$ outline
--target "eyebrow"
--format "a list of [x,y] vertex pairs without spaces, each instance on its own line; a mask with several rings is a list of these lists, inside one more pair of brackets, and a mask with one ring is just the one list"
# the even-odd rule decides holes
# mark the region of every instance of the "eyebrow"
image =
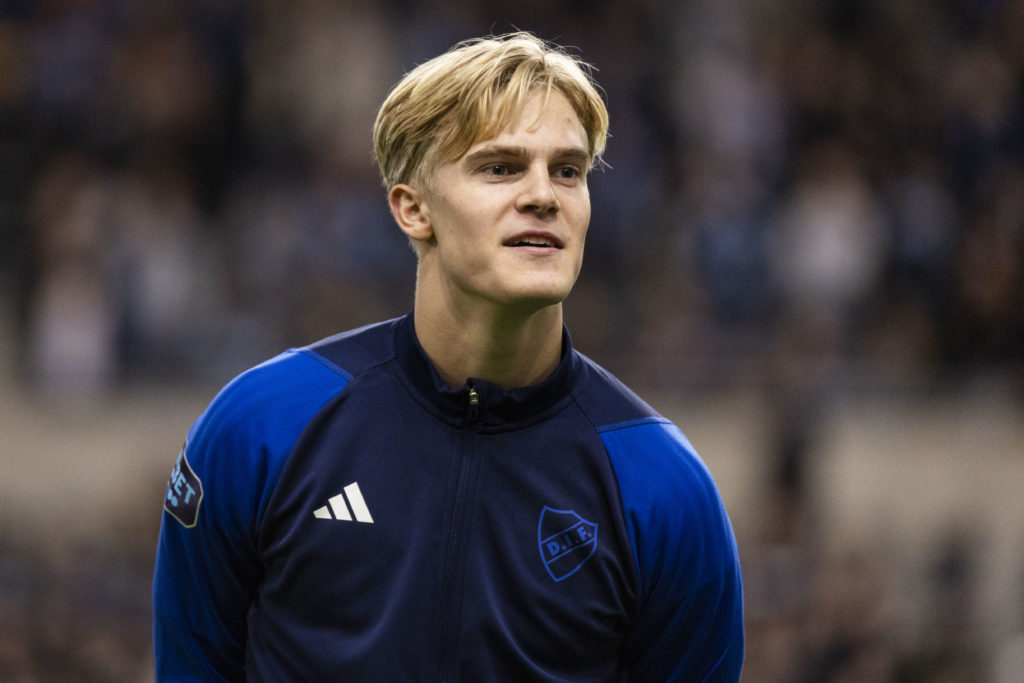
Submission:
[[[463,160],[470,164],[493,157],[500,157],[527,158],[531,156],[531,152],[528,148],[520,146],[492,145],[487,145],[466,155]],[[582,147],[566,147],[555,149],[550,158],[561,160],[589,162],[589,155]]]

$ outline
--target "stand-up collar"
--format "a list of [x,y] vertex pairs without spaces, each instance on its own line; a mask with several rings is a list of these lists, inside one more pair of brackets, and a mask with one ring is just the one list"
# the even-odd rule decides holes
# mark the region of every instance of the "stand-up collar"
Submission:
[[563,324],[563,338],[561,359],[557,367],[547,379],[536,385],[512,389],[505,389],[496,384],[481,379],[469,378],[466,387],[451,390],[438,373],[419,342],[414,329],[413,315],[409,314],[397,320],[394,340],[397,361],[407,383],[415,394],[447,418],[460,421],[466,420],[470,414],[468,386],[475,388],[479,401],[474,411],[477,424],[482,428],[510,427],[555,408],[568,399],[579,372],[579,360],[573,350],[568,330]]

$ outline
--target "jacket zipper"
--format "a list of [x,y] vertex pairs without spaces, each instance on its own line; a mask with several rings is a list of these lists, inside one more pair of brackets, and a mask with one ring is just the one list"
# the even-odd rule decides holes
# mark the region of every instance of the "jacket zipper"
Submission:
[[453,680],[456,672],[461,610],[461,588],[464,569],[463,550],[465,535],[466,512],[476,471],[475,448],[477,422],[480,401],[477,389],[470,383],[466,387],[467,405],[465,415],[463,445],[459,458],[454,502],[444,566],[441,609],[442,619],[441,635],[442,641],[439,680]]
[[467,426],[474,427],[478,415],[479,405],[479,395],[476,388],[471,384],[467,384]]

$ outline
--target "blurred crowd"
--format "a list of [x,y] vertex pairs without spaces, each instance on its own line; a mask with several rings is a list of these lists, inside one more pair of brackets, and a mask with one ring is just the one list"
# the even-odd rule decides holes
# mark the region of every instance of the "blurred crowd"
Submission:
[[[870,1],[802,0],[515,2],[440,0],[291,0],[195,0],[146,4],[127,0],[0,0],[0,327],[13,342],[8,363],[19,383],[53,393],[98,396],[121,383],[192,380],[216,383],[284,348],[409,310],[416,262],[389,216],[371,150],[370,131],[378,104],[403,72],[464,38],[521,27],[570,46],[595,66],[612,115],[606,165],[591,176],[593,216],[583,277],[566,308],[576,345],[636,386],[659,385],[691,391],[743,383],[779,394],[778,487],[780,499],[800,501],[800,457],[822,397],[844,387],[971,386],[980,379],[1022,397],[1024,374],[1024,3],[1007,0]],[[901,654],[888,651],[883,618],[852,618],[840,603],[829,615],[798,613],[793,624],[774,622],[762,632],[790,646],[751,651],[768,680],[897,680]],[[817,577],[873,591],[868,560]],[[775,552],[751,552],[750,570],[769,577]],[[755,587],[751,614],[767,619],[772,602]],[[850,662],[886,672],[875,678],[840,673]],[[9,647],[0,650],[0,681],[26,680],[4,668]],[[0,565],[0,580],[28,581]],[[811,648],[817,658],[779,657]],[[130,650],[135,639],[113,639]]]
[[710,3],[520,3],[513,13],[489,2],[391,0],[386,2],[196,0],[158,4],[110,0],[3,0],[0,4],[0,279],[19,363],[33,383],[94,390],[129,377],[222,375],[292,345],[356,324],[407,311],[414,263],[389,217],[370,149],[370,128],[378,103],[402,72],[466,36],[519,26],[574,47],[597,68],[613,118],[606,168],[592,175],[594,213],[585,275],[568,310],[579,345],[623,372],[682,384],[718,383],[807,355],[896,380],[1003,371],[1020,380],[1024,346],[1024,49],[1022,4],[996,0],[889,3],[730,1]]

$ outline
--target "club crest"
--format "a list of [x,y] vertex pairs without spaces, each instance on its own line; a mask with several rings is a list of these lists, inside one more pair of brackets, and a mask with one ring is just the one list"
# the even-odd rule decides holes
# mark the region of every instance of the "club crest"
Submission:
[[583,519],[573,510],[559,510],[544,506],[540,516],[538,527],[538,545],[541,558],[548,573],[554,581],[559,582],[574,574],[596,551],[598,525]]

